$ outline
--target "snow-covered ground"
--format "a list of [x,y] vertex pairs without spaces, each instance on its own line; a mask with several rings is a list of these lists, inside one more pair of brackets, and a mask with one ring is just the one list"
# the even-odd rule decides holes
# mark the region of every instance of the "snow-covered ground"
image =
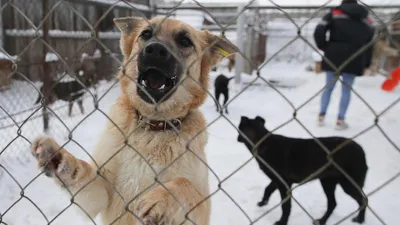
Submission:
[[[266,119],[266,126],[271,130],[293,118],[294,110],[291,105],[298,109],[296,117],[299,122],[292,121],[275,132],[293,137],[310,137],[310,134],[298,123],[301,122],[314,136],[342,135],[348,137],[352,137],[374,124],[375,117],[370,108],[377,114],[382,112],[400,97],[400,89],[390,93],[383,93],[379,88],[384,79],[380,77],[363,77],[356,80],[354,90],[369,104],[368,108],[354,93],[348,114],[349,130],[338,132],[333,129],[340,95],[340,86],[335,89],[327,118],[327,126],[322,128],[316,126],[315,122],[319,107],[319,95],[308,102],[324,86],[324,76],[306,72],[305,65],[268,64],[262,70],[262,77],[277,80],[297,87],[277,89],[292,103],[287,102],[278,92],[261,81],[256,81],[259,85],[254,85],[235,98],[235,93],[231,93],[230,113],[227,117],[236,127],[242,115],[253,117],[259,115]],[[43,175],[31,182],[39,173],[30,153],[28,140],[32,141],[35,136],[41,134],[42,128],[41,119],[26,122],[19,131],[17,127],[0,130],[0,207],[0,223],[11,225],[41,225],[50,223],[56,225],[79,225],[94,224],[75,216],[77,207],[73,206],[64,211],[70,204],[68,196]],[[237,131],[226,119],[220,118],[208,127],[209,142],[206,148],[209,166],[213,171],[210,175],[210,187],[212,192],[217,191],[212,197],[212,225],[228,224],[233,225],[249,224],[281,201],[278,192],[274,193],[268,206],[259,209],[255,204],[261,199],[265,187],[270,180],[258,169],[256,162],[252,160],[237,172],[235,171],[252,157],[243,144],[236,142]],[[396,104],[379,118],[378,125],[387,134],[386,138],[376,126],[356,138],[366,151],[369,168],[365,189],[365,193],[370,193],[400,172],[400,153],[398,149],[400,142],[398,135],[400,131],[400,104]],[[56,111],[65,124],[58,121],[56,117],[51,118],[51,134],[60,143],[66,143],[70,130],[75,143],[69,142],[65,147],[78,157],[86,160],[107,119],[101,111],[106,113],[119,94],[119,88],[112,88],[99,102],[99,110],[94,110],[92,98],[85,99],[86,115],[82,116],[76,107],[72,118],[67,117],[67,107]],[[400,191],[400,178],[370,196],[370,207],[388,225],[400,225]],[[313,181],[294,190],[294,198],[315,218],[319,218],[326,210],[326,199],[319,182]],[[334,224],[357,209],[357,204],[338,187],[336,193],[338,206],[327,224]],[[311,225],[313,220],[293,201],[289,224]],[[209,124],[220,116],[216,111],[213,99],[209,97],[202,109]],[[254,224],[270,225],[280,218],[281,210],[279,206]],[[365,225],[383,224],[368,209]],[[25,100],[31,105],[37,95],[28,94]],[[102,85],[103,94],[112,84],[108,83]],[[247,76],[242,79],[247,82],[256,77]],[[343,225],[353,224],[350,220],[346,220]],[[221,186],[222,190],[218,190],[218,182],[222,182]],[[393,147],[387,137],[397,145]],[[50,220],[45,219],[41,212]],[[19,89],[21,93],[27,90]]]

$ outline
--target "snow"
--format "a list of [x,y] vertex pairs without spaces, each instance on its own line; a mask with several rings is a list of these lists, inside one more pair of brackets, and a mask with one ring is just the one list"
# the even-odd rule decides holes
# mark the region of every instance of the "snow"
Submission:
[[323,58],[322,56],[324,55],[324,52],[320,50],[312,52],[312,58],[314,62],[321,62]]
[[81,57],[81,61],[90,56],[86,53],[82,53]]
[[93,54],[93,57],[97,58],[101,58],[102,55],[100,50],[98,49],[97,48]]
[[45,61],[48,62],[52,62],[57,61],[59,60],[57,55],[54,53],[48,53],[50,52],[46,53]]
[[[260,209],[255,205],[261,198],[265,187],[270,181],[259,169],[256,163],[253,159],[237,172],[234,172],[252,157],[244,145],[236,141],[237,132],[233,126],[237,126],[241,115],[252,117],[259,115],[266,119],[266,125],[271,131],[293,118],[294,109],[279,93],[259,79],[236,98],[237,93],[231,93],[230,113],[226,119],[217,114],[213,100],[209,97],[202,109],[209,124],[219,117],[219,119],[208,127],[209,139],[206,149],[209,166],[215,174],[210,172],[210,192],[218,191],[211,197],[212,205],[212,225],[220,225],[224,224],[237,225],[250,224],[249,219],[242,213],[241,208],[253,221],[280,202],[279,193],[274,193],[266,207]],[[36,204],[54,225],[90,225],[75,214],[78,207],[73,205],[64,212],[60,212],[70,205],[69,197],[63,192],[48,178],[42,175],[30,183],[39,173],[32,157],[29,152],[29,141],[43,132],[41,117],[22,124],[20,129],[15,126],[0,130],[0,150],[6,149],[0,153],[0,211],[3,215],[2,222],[8,224],[28,225],[49,224],[32,203]],[[296,117],[299,122],[293,121],[275,131],[275,133],[293,137],[310,137],[310,134],[298,123],[300,122],[315,136],[338,135],[352,137],[374,124],[375,116],[359,97],[353,94],[347,118],[351,128],[345,131],[337,131],[333,130],[340,94],[339,86],[334,90],[327,118],[327,126],[322,128],[316,125],[316,117],[319,107],[319,95],[303,106],[302,105],[319,92],[325,81],[325,76],[304,71],[305,64],[274,63],[266,65],[261,72],[261,77],[277,80],[294,88],[276,88],[297,108]],[[370,193],[400,172],[400,155],[397,149],[400,144],[398,136],[400,125],[400,103],[383,112],[400,97],[400,88],[389,94],[379,90],[384,77],[358,77],[353,88],[370,106],[376,114],[384,113],[379,117],[378,125],[397,147],[393,146],[376,126],[354,139],[365,148],[369,169],[364,192]],[[112,82],[101,84],[99,110],[94,110],[93,98],[88,94],[84,101],[86,115],[81,115],[76,104],[73,110],[73,117],[67,117],[67,107],[57,109],[64,102],[58,102],[52,107],[62,123],[55,116],[51,117],[50,134],[60,143],[67,143],[70,130],[75,143],[70,141],[65,147],[77,157],[86,160],[107,120],[105,115],[120,93],[119,86],[106,93],[109,87],[115,87]],[[400,198],[398,190],[400,179],[397,179],[369,197],[370,207],[379,215],[386,224],[399,224]],[[293,190],[293,194],[297,201],[315,218],[321,217],[326,208],[326,199],[319,182],[314,181]],[[334,224],[355,210],[358,205],[338,187],[336,194],[338,205],[327,224]],[[8,92],[20,95],[21,105],[32,105],[36,97],[36,91],[25,82],[17,82]],[[293,202],[289,224],[312,224],[311,220],[298,204]],[[281,216],[281,210],[278,206],[255,224],[272,224]],[[365,225],[374,225],[381,224],[371,211],[367,210]],[[0,96],[0,103],[7,111],[11,103],[6,101],[11,96],[6,93]],[[29,116],[36,117],[40,112],[33,111],[13,117],[17,122]],[[243,83],[247,83],[253,80],[255,76],[242,76]],[[223,73],[232,76],[225,69],[212,74],[212,80],[218,74]],[[1,119],[0,126],[12,123],[10,119]],[[24,192],[8,174],[12,174],[17,182],[23,187]],[[353,224],[349,219],[340,224],[349,225]],[[217,191],[219,181],[223,181],[221,185],[222,190]],[[6,212],[9,207],[16,202],[14,206]]]
[[[94,37],[94,32],[88,31],[75,31],[53,30],[49,30],[49,35],[50,37],[59,38],[90,38]],[[29,29],[22,30],[18,29],[8,29],[4,32],[9,36],[26,37],[30,37],[41,36],[43,35],[43,31],[41,30]],[[106,32],[99,32],[98,36],[102,39],[119,39],[120,37],[120,32],[115,32],[110,31]]]
[[17,60],[18,56],[12,56],[7,53],[1,52],[0,50],[0,59],[2,59],[13,60],[13,61]]

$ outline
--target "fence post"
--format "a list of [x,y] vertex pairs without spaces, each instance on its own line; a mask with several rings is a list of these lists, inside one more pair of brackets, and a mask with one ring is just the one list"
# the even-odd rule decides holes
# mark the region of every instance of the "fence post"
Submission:
[[[242,6],[238,6],[237,11],[240,14],[237,19],[237,24],[236,33],[237,31],[236,38],[236,44],[240,52],[244,53],[244,45],[243,38],[245,34],[245,16],[243,11],[242,13],[242,11],[244,7]],[[243,70],[243,58],[240,54],[236,54],[235,59],[235,84],[236,88],[238,88],[241,82],[241,74]]]
[[[49,114],[47,108],[47,107],[51,100],[50,98],[52,97],[50,93],[51,87],[51,81],[50,68],[46,60],[47,51],[47,47],[43,44],[43,52],[42,73],[42,78],[43,86],[42,93],[44,97],[42,112],[43,116],[43,121],[44,131],[47,132],[49,127]],[[49,0],[43,0],[42,3],[42,10],[43,16],[42,14],[43,25],[42,29],[43,33],[43,40],[45,43],[49,43],[49,24],[48,20],[45,19],[47,14],[49,10]]]
[[155,0],[149,0],[149,7],[151,11],[150,16],[150,18],[152,18],[156,16],[157,14],[157,8]]
[[[3,30],[2,15],[0,17],[0,46],[3,50],[4,48],[4,44],[3,39],[4,41]],[[0,7],[2,7],[2,0],[0,0]]]

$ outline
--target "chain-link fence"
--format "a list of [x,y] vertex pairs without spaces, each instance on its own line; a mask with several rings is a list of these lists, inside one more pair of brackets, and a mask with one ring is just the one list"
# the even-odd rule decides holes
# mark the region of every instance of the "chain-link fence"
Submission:
[[[1,0],[0,106],[0,224],[258,224],[326,224],[350,224],[352,215],[357,215],[353,221],[364,222],[364,210],[366,224],[396,224],[400,223],[397,188],[400,184],[398,128],[398,92],[385,93],[379,88],[386,77],[374,76],[382,72],[396,84],[398,75],[389,73],[399,66],[398,47],[400,25],[400,6],[389,2],[378,5],[365,1],[359,2],[370,16],[357,20],[347,14],[346,10],[334,7],[340,3],[331,1],[311,6],[281,6],[278,1],[230,3],[181,2],[82,0],[43,0],[39,1]],[[341,48],[351,53],[343,63],[327,56],[329,51],[316,44],[316,27],[323,29],[331,41],[346,42],[346,31],[336,40],[332,28],[343,22],[369,31],[370,37],[361,38],[365,43],[352,43]],[[319,110],[320,103],[327,106],[332,92],[332,105],[339,101],[332,86],[337,80],[342,86],[342,96],[351,91],[352,98],[349,112],[350,128],[341,132],[315,126],[316,116],[321,126],[330,116]],[[352,84],[347,75],[338,76],[361,58],[362,69],[372,70]],[[235,78],[231,90],[216,84],[220,73]],[[326,78],[313,72],[322,63],[323,69],[330,68]],[[336,209],[335,188],[338,183],[352,199],[336,191],[338,205]],[[227,94],[224,104],[218,102],[218,91]],[[347,128],[342,119],[340,109],[337,128]],[[256,203],[263,192],[263,198],[257,206],[265,206],[271,198],[268,208],[257,208]],[[313,186],[313,179],[320,179],[323,188]],[[310,139],[288,139],[271,133],[279,133],[285,136]],[[272,180],[264,191],[264,186],[268,181],[262,171]],[[36,138],[44,132],[51,137]],[[363,146],[365,155],[353,141]],[[279,189],[280,199],[272,194]],[[340,47],[332,55],[340,55]],[[252,120],[248,117],[263,115]]]

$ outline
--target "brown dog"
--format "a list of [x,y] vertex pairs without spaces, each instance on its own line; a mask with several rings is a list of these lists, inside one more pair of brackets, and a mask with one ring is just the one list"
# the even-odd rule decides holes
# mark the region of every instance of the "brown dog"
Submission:
[[368,75],[372,75],[372,76],[377,74],[379,70],[381,59],[386,56],[398,56],[400,51],[396,49],[389,46],[389,45],[384,37],[382,37],[374,44],[372,57],[371,61],[371,65],[369,69],[370,71],[366,74]]
[[237,52],[236,47],[227,41],[206,31],[199,31],[179,21],[172,19],[155,18],[149,21],[133,17],[114,19],[116,24],[122,32],[121,49],[124,56],[124,62],[119,76],[122,93],[108,115],[111,120],[106,127],[92,155],[95,162],[90,164],[75,157],[49,137],[40,137],[32,144],[32,151],[39,162],[39,166],[50,176],[55,176],[74,196],[74,202],[92,218],[100,213],[104,224],[129,225],[144,224],[148,225],[163,224],[167,225],[190,224],[208,225],[210,214],[208,171],[204,149],[207,139],[205,119],[198,108],[206,100],[210,69],[225,56]]

